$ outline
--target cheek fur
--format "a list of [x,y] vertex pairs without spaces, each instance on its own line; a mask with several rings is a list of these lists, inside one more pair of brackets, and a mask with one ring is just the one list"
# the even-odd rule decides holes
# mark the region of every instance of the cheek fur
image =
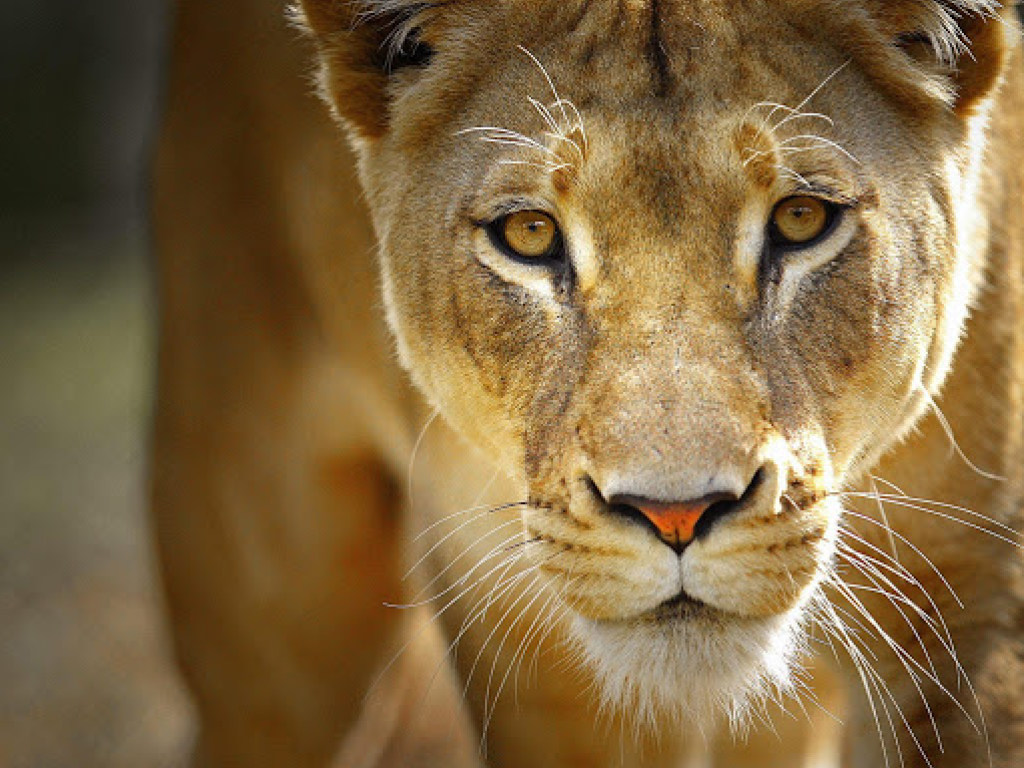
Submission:
[[[909,259],[889,245],[888,234],[867,228],[835,260],[806,279],[774,347],[774,387],[784,420],[792,418],[794,427],[810,414],[820,422],[838,468],[863,449],[864,440],[891,443],[905,419],[906,402],[915,387],[931,338],[920,330],[919,318],[933,313],[933,279],[919,254]],[[795,392],[800,402],[793,402]]]
[[475,372],[471,381],[464,382],[465,386],[479,386],[520,419],[524,419],[534,405],[539,391],[549,390],[554,372],[565,368],[562,359],[567,347],[564,328],[566,312],[519,286],[504,281],[482,265],[473,260],[453,275],[445,276],[448,283],[448,313],[450,323],[447,332]]
[[784,511],[772,517],[755,517],[722,527],[715,535],[694,543],[683,559],[683,581],[688,593],[701,601],[734,615],[750,617],[768,617],[794,610],[801,610],[831,567],[838,533],[839,509],[832,504],[822,503],[803,514],[791,515]]

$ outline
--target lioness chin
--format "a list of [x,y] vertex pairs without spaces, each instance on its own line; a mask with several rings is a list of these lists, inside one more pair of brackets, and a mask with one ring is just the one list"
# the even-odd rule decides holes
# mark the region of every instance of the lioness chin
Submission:
[[[714,756],[715,765],[1024,765],[1024,565],[1018,548],[1024,479],[1024,65],[1015,13],[986,0],[301,0],[292,17],[316,45],[320,91],[351,141],[351,159],[304,90],[303,53],[268,0],[181,1],[157,189],[163,316],[154,473],[156,525],[179,660],[198,702],[197,765],[677,765]],[[774,747],[758,742],[759,720],[818,697],[842,719],[787,723]],[[725,722],[753,731],[752,748],[712,738]],[[394,348],[417,393],[396,372]]]

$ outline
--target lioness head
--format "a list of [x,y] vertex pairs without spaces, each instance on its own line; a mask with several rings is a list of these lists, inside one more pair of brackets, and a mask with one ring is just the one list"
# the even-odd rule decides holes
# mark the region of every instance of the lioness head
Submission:
[[443,415],[525,487],[530,504],[522,519],[534,562],[575,615],[574,630],[610,696],[686,710],[696,717],[739,704],[770,681],[784,685],[807,605],[831,563],[840,512],[835,495],[906,432],[943,381],[978,279],[970,254],[988,225],[974,204],[988,99],[1000,79],[1006,31],[982,0],[757,0],[597,0],[370,0],[362,4],[305,0],[303,12],[321,50],[323,89],[356,144],[379,239],[387,311],[405,366]]

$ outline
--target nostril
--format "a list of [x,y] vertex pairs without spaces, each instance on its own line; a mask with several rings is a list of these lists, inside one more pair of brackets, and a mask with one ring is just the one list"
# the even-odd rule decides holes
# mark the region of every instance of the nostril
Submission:
[[588,484],[597,499],[603,502],[608,512],[613,515],[648,528],[679,553],[696,538],[707,534],[717,522],[742,506],[752,498],[764,481],[764,471],[759,469],[740,497],[733,492],[725,491],[707,494],[701,497],[684,501],[668,501],[624,493],[617,493],[606,498],[588,477]]
[[742,496],[737,498],[734,494],[722,494],[723,498],[713,502],[705,510],[695,525],[693,535],[696,538],[706,535],[717,522],[748,503],[756,493],[758,489],[764,482],[764,469],[758,469]]
[[621,494],[606,498],[591,477],[587,476],[584,482],[593,496],[605,509],[611,515],[646,528],[661,538],[661,533],[655,523],[637,506],[630,501],[640,498]]
[[622,497],[616,496],[614,502],[607,505],[607,511],[614,516],[640,525],[647,528],[661,538],[661,532],[653,520],[643,512],[641,508],[633,505],[622,500]]
[[718,521],[727,516],[739,506],[739,500],[734,498],[730,499],[724,499],[711,504],[707,508],[696,522],[693,531],[693,538],[705,536]]

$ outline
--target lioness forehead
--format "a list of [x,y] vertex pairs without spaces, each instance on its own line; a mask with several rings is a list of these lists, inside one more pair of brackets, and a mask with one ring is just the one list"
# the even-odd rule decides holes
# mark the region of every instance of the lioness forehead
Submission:
[[[478,0],[456,0],[410,20],[437,55],[430,72],[435,87],[421,89],[397,111],[412,118],[401,126],[403,147],[420,145],[413,134],[420,133],[426,142],[471,115],[476,124],[488,120],[503,127],[522,129],[508,123],[531,113],[528,98],[549,102],[555,90],[593,122],[619,123],[619,128],[668,137],[678,149],[693,140],[690,150],[703,151],[700,138],[738,128],[746,110],[766,101],[794,106],[821,84],[822,78],[860,55],[858,47],[872,32],[859,3],[847,3],[827,15],[823,3],[754,0],[739,7],[724,0],[570,0],[488,2],[486,11]],[[663,168],[663,158],[637,159],[637,167]],[[751,146],[762,142],[757,136],[747,136]],[[884,47],[884,38],[873,41]]]
[[[689,198],[695,216],[694,192],[725,208],[744,200],[751,185],[768,189],[776,179],[775,141],[770,127],[810,95],[829,96],[820,86],[850,63],[849,53],[821,40],[823,27],[815,19],[825,4],[783,0],[753,0],[740,6],[728,0],[613,0],[525,2],[514,0],[489,4],[487,14],[476,0],[456,0],[423,21],[424,37],[439,53],[432,69],[433,87],[420,88],[399,110],[410,119],[395,121],[401,147],[419,146],[414,133],[433,147],[438,131],[472,131],[488,124],[542,141],[547,127],[529,102],[542,102],[557,114],[564,98],[587,130],[580,158],[568,142],[553,145],[567,163],[589,168],[590,199],[601,201],[611,188],[655,215],[668,237],[677,237],[686,224],[680,214],[680,202]],[[836,160],[817,146],[812,154],[822,156],[818,170],[832,170]],[[495,174],[519,180],[531,173],[521,167]],[[701,221],[726,226],[722,217],[704,216]],[[602,221],[623,207],[614,205]],[[819,99],[813,108],[829,111]]]
[[738,3],[727,0],[563,0],[486,2],[486,11],[478,0],[460,0],[444,5],[437,15],[442,39],[450,32],[454,43],[467,35],[493,38],[492,45],[476,50],[499,67],[505,66],[510,44],[520,43],[548,55],[543,60],[594,76],[593,82],[621,97],[668,96],[686,97],[699,79],[703,89],[722,87],[735,90],[750,79],[752,62],[766,57],[781,65],[821,49],[829,30],[842,25],[847,33],[856,35],[860,4],[854,2],[835,7],[829,3],[780,0]]

